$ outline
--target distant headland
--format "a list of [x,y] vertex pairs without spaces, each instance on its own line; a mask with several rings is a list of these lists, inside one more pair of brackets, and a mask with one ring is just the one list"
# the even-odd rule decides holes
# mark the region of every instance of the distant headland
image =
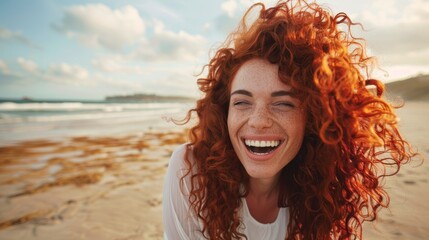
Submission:
[[126,102],[132,101],[157,102],[186,102],[195,101],[195,98],[179,96],[162,96],[154,94],[135,93],[137,94],[127,95],[121,95],[107,96],[105,97],[105,101]]
[[409,101],[429,101],[429,75],[420,74],[413,77],[403,80],[392,82],[386,84],[387,95],[390,96],[396,97],[396,96],[400,97],[404,100]]

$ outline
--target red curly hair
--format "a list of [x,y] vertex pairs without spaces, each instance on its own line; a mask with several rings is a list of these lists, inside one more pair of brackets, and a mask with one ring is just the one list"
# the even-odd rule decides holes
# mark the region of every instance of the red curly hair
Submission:
[[[239,231],[240,221],[237,211],[241,205],[241,198],[246,196],[249,188],[249,177],[234,151],[228,133],[227,121],[230,89],[234,75],[243,63],[252,58],[261,58],[279,66],[279,76],[281,81],[291,86],[298,94],[307,115],[304,141],[298,155],[281,171],[278,207],[289,207],[290,221],[287,227],[287,239],[339,239],[362,238],[362,222],[376,220],[379,208],[388,206],[389,198],[381,183],[382,177],[397,174],[401,164],[408,162],[415,154],[398,132],[397,119],[391,105],[382,98],[384,87],[380,81],[364,77],[374,62],[373,58],[367,57],[363,40],[353,37],[350,29],[354,24],[345,12],[333,16],[330,11],[314,3],[287,0],[267,9],[261,3],[253,5],[244,16],[238,29],[230,35],[224,46],[218,50],[207,66],[208,72],[207,77],[198,79],[198,85],[204,95],[189,112],[185,121],[189,121],[193,113],[197,114],[198,122],[190,131],[190,142],[187,151],[192,153],[196,171],[191,171],[191,160],[186,158],[192,183],[189,202],[204,225],[202,231],[205,237],[212,239],[228,239],[246,237]],[[256,20],[249,26],[246,22],[254,9],[261,8]],[[376,87],[376,95],[368,91],[368,86]]]

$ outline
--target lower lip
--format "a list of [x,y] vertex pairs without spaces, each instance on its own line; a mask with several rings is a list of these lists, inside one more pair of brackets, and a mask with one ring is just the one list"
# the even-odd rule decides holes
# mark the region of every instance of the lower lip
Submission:
[[250,159],[257,161],[266,161],[272,158],[277,152],[280,148],[283,143],[282,141],[279,146],[274,150],[267,154],[263,154],[263,155],[256,154],[252,152],[244,145],[244,146],[246,153]]

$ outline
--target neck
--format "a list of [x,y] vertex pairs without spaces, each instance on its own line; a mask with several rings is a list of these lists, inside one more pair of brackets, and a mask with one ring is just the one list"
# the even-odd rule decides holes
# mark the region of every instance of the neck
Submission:
[[278,177],[274,177],[276,178],[264,179],[257,179],[251,178],[249,184],[250,182],[250,185],[249,194],[252,195],[257,198],[267,198],[276,197],[278,194]]
[[274,178],[266,179],[258,179],[250,178],[248,195],[246,196],[246,200],[249,211],[252,217],[256,220],[261,223],[270,223],[274,222],[277,218],[279,212],[278,203],[279,188],[278,185],[278,177]]

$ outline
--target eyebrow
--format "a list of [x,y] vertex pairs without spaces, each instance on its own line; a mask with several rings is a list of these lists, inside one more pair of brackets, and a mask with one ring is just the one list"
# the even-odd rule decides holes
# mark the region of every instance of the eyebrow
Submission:
[[251,97],[253,96],[252,93],[246,90],[240,89],[241,90],[237,90],[231,93],[230,96],[237,94],[245,95]]
[[[279,90],[281,91],[276,91],[271,93],[271,97],[289,96],[295,97],[294,96],[296,95],[291,91]],[[250,92],[246,90],[240,89],[231,93],[230,96],[237,94],[245,95],[251,97],[253,96],[251,92]]]

